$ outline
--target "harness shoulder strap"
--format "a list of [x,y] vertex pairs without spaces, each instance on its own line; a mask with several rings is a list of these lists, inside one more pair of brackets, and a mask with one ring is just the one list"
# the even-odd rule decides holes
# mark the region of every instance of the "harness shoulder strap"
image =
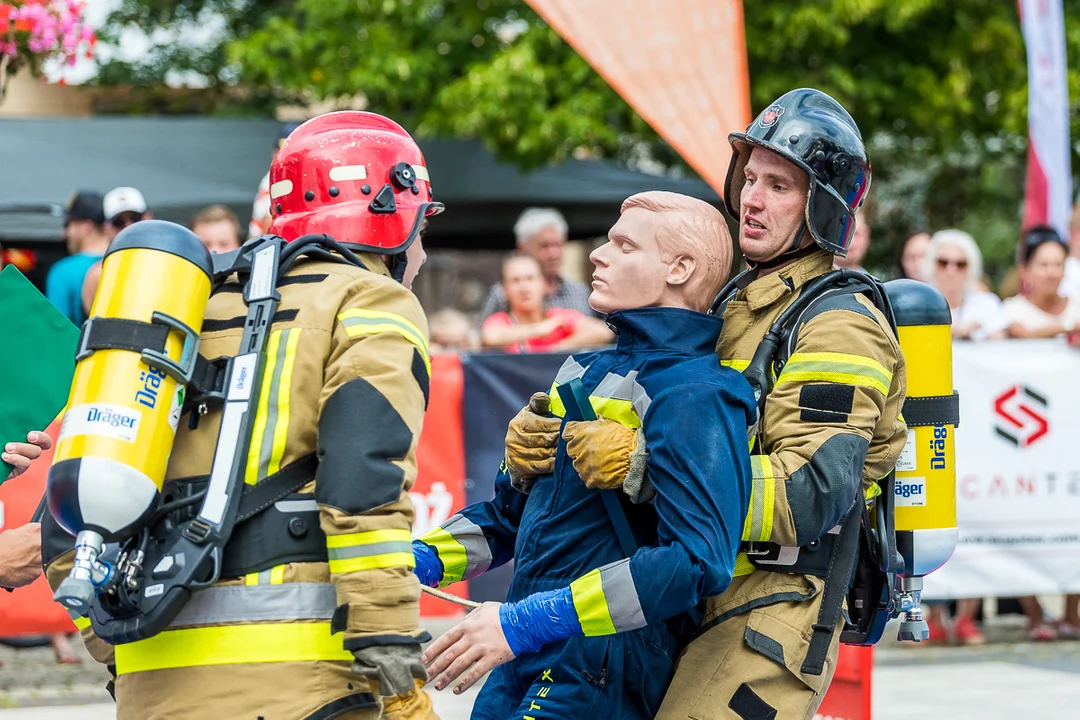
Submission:
[[[600,490],[600,494],[612,523],[621,548],[625,556],[630,559],[636,552],[638,547],[616,490]],[[566,419],[572,421],[595,420],[596,416],[588,399],[580,379],[576,378],[557,387],[557,391],[564,405]]]

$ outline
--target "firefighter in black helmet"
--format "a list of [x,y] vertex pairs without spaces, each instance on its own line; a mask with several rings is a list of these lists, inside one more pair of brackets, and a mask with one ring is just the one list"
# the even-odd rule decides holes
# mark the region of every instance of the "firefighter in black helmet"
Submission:
[[[864,294],[834,293],[815,303],[799,319],[796,338],[767,395],[751,455],[753,477],[752,494],[732,584],[722,595],[707,599],[706,615],[680,659],[677,671],[657,718],[664,720],[735,718],[812,718],[834,672],[842,621],[825,630],[821,620],[826,575],[841,522],[857,503],[880,492],[877,481],[889,475],[907,438],[900,411],[906,390],[903,357],[887,318]],[[740,223],[739,243],[750,267],[722,293],[713,309],[723,313],[724,324],[716,350],[723,364],[742,370],[749,366],[766,332],[812,281],[832,271],[834,255],[845,255],[855,229],[855,217],[870,187],[871,169],[858,128],[843,107],[828,95],[811,88],[789,92],[763,110],[746,131],[729,136],[733,151],[725,188],[727,209]],[[627,479],[625,468],[637,466],[608,456],[642,451],[630,433],[619,442],[579,440],[574,465],[590,488],[634,486],[641,478]],[[507,435],[507,463],[525,475],[537,458],[530,435],[538,419],[519,414]]]

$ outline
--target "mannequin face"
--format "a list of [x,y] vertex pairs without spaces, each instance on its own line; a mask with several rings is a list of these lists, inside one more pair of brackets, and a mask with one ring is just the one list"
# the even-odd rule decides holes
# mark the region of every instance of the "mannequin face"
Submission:
[[680,296],[679,289],[694,271],[694,261],[684,257],[673,258],[665,254],[657,238],[657,230],[661,221],[659,214],[639,207],[632,207],[625,210],[608,234],[608,241],[589,256],[595,267],[589,303],[595,310],[604,313],[636,308],[662,306],[687,307]]
[[[802,225],[809,187],[809,179],[804,171],[778,154],[760,147],[754,147],[744,170],[746,180],[740,195],[740,218],[739,243],[745,257],[752,262],[765,262],[775,258],[792,247],[795,237]],[[803,244],[811,241],[808,232]]]

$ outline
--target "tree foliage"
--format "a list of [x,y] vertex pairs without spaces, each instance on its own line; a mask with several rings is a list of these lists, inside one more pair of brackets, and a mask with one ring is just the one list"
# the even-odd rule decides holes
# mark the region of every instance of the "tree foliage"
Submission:
[[[246,106],[263,110],[276,103],[345,100],[361,95],[369,108],[392,116],[419,134],[480,138],[502,157],[528,168],[576,155],[657,160],[664,166],[685,168],[659,138],[594,71],[521,0],[125,0],[107,28],[114,38],[125,25],[170,31],[215,20],[225,28],[215,41],[195,48],[176,42],[176,32],[153,35],[163,41],[136,64],[111,63],[102,69],[102,82],[159,83],[170,69],[198,73],[215,89],[240,83]],[[1015,3],[992,0],[745,0],[744,6],[753,106],[756,112],[789,88],[812,85],[830,93],[851,110],[873,150],[878,237],[873,256],[895,255],[895,243],[910,228],[958,225],[977,231],[992,260],[1005,257],[1018,229],[1027,107],[1026,55]],[[1065,0],[1068,56],[1080,63],[1080,18],[1080,0]],[[1069,73],[1071,97],[1080,97],[1080,71]]]

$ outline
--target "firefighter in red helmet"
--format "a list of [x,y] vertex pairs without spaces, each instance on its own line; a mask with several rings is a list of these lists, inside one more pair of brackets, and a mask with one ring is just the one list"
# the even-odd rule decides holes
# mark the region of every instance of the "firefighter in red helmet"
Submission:
[[[406,131],[389,119],[367,112],[336,112],[306,121],[287,138],[271,167],[271,233],[291,242],[312,235],[328,235],[343,246],[338,253],[322,250],[285,265],[276,287],[281,297],[273,319],[244,478],[252,486],[287,473],[302,473],[297,490],[236,527],[225,549],[220,581],[196,592],[168,628],[150,638],[114,646],[88,642],[97,659],[114,668],[118,719],[214,717],[287,720],[435,718],[429,697],[420,689],[426,676],[419,647],[429,636],[417,626],[420,588],[412,570],[411,533],[413,510],[408,494],[416,475],[416,446],[428,397],[430,362],[425,315],[409,287],[424,258],[421,238],[427,219],[443,210],[432,198],[428,173],[420,149]],[[207,483],[221,423],[221,409],[211,409],[194,424],[180,423],[165,479],[176,496],[191,496]],[[199,351],[207,358],[237,355],[244,328],[243,278],[234,274],[216,288],[207,309]],[[71,561],[61,542],[46,542],[44,556],[54,583],[65,575]]]

